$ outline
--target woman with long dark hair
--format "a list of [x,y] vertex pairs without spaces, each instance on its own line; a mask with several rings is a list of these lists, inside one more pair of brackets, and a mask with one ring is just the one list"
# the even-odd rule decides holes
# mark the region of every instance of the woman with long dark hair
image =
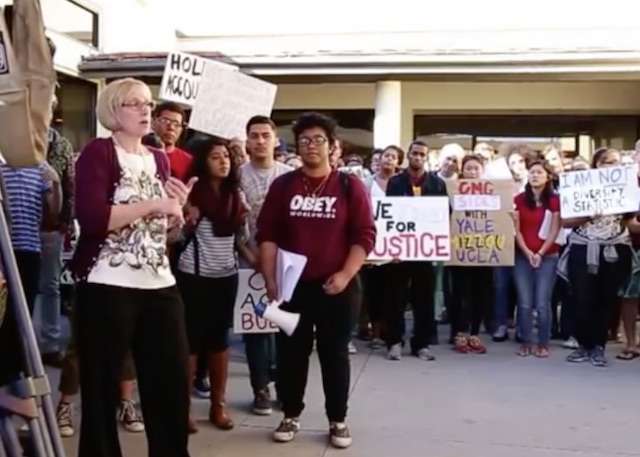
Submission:
[[[190,176],[199,178],[187,203],[187,222],[177,265],[177,282],[184,301],[189,353],[188,372],[191,380],[195,375],[198,354],[207,354],[209,375],[211,384],[211,405],[209,419],[217,428],[229,430],[234,426],[225,409],[225,395],[228,369],[229,351],[228,333],[231,326],[238,285],[238,251],[251,261],[255,262],[246,246],[248,231],[246,220],[247,208],[240,190],[238,164],[233,158],[227,141],[216,138],[204,138],[192,141],[188,148],[194,156]],[[195,421],[190,416],[189,427],[192,434],[198,430]]]
[[[562,226],[573,229],[567,240],[567,246],[560,259],[558,274],[569,281],[573,302],[577,315],[576,335],[579,347],[568,356],[567,360],[574,363],[590,361],[596,367],[606,367],[605,348],[612,309],[625,279],[638,270],[637,258],[631,242],[629,231],[638,232],[639,226],[635,218],[635,213],[625,214],[603,215],[599,213],[589,217],[579,217],[562,220]],[[592,159],[592,168],[619,166],[621,158],[619,151],[614,149],[600,148],[595,153]]]
[[528,167],[528,181],[523,192],[515,197],[515,208],[518,214],[516,237],[517,248],[514,271],[515,284],[518,296],[517,313],[519,333],[522,344],[517,354],[524,357],[532,354],[533,310],[537,312],[538,332],[538,344],[534,354],[538,357],[548,357],[551,326],[551,299],[556,279],[559,246],[556,241],[560,228],[560,203],[558,195],[554,192],[553,171],[545,161],[533,161]]

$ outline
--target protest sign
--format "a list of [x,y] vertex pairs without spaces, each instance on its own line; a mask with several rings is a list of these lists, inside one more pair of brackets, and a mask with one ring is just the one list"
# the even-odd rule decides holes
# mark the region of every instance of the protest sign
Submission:
[[275,100],[277,86],[239,72],[216,66],[205,66],[200,85],[198,96],[189,121],[189,127],[195,130],[212,135],[228,139],[236,137],[246,139],[245,125],[249,119],[256,115],[270,116]]
[[449,209],[449,201],[447,197],[375,197],[372,201],[377,232],[375,248],[368,258],[369,261],[387,261],[392,260],[415,261],[437,261],[450,260]]
[[267,300],[264,280],[261,274],[251,269],[239,269],[238,290],[234,311],[233,329],[235,334],[252,333],[273,333],[279,331],[278,327],[274,324],[255,314],[254,308],[254,304]]
[[605,167],[601,168],[563,173],[559,175],[560,184],[559,188],[561,203],[561,215],[563,219],[592,216],[596,214],[609,215],[638,212],[639,203],[637,170],[635,165],[627,165],[625,166]]
[[451,217],[451,260],[445,265],[454,266],[514,266],[514,251],[515,247],[514,224],[511,214],[513,210],[513,180],[460,180],[447,182],[448,192],[452,202],[453,210]]
[[233,71],[238,71],[238,67],[209,59],[186,53],[178,52],[173,52],[168,55],[162,80],[159,93],[160,100],[170,101],[191,107],[193,106],[198,95],[199,85],[206,65],[218,66]]

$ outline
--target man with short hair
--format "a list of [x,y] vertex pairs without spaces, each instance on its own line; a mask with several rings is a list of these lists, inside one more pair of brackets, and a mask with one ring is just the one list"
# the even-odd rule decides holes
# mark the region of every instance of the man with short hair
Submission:
[[[431,361],[436,359],[429,348],[430,344],[437,344],[437,329],[435,317],[435,300],[436,274],[432,261],[402,261],[390,266],[389,273],[389,288],[396,291],[396,301],[387,307],[386,330],[388,351],[387,358],[396,361],[401,359],[405,326],[404,314],[407,303],[411,303],[414,319],[413,335],[410,341],[411,353],[422,360]],[[408,153],[408,168],[389,180],[386,196],[416,197],[447,196],[447,189],[443,180],[438,177],[436,173],[424,171],[429,149],[424,141],[416,140],[410,145]]]
[[[258,249],[255,239],[256,229],[256,223],[269,189],[274,180],[280,176],[293,170],[288,165],[275,160],[275,152],[278,142],[276,125],[271,119],[265,116],[254,116],[248,121],[246,129],[246,147],[249,153],[249,161],[240,167],[241,184],[249,209],[249,224],[250,236],[248,245],[257,257]],[[270,415],[272,411],[272,400],[269,385],[275,378],[276,355],[275,350],[275,338],[272,333],[260,334],[244,334],[244,339],[251,384],[254,396],[252,407],[253,413],[257,415]],[[243,268],[257,268],[257,264],[249,265],[241,257],[240,261]]]
[[279,331],[276,337],[278,351],[277,382],[284,418],[272,435],[276,442],[290,442],[301,428],[299,419],[304,407],[304,396],[308,377],[309,361],[315,335],[322,374],[326,411],[329,424],[330,443],[338,449],[351,446],[352,438],[345,422],[347,412],[350,383],[350,365],[348,349],[352,326],[351,291],[356,285],[356,276],[375,243],[376,232],[370,198],[364,184],[357,177],[331,169],[330,154],[336,140],[336,125],[334,121],[318,113],[306,113],[297,118],[293,128],[296,144],[303,164],[301,168],[276,179],[269,190],[258,219],[256,239],[259,244],[260,260],[269,300],[277,300],[276,265],[278,248],[306,256],[307,262],[290,302],[282,304],[283,310],[300,314],[299,324],[291,336]]
[[169,160],[170,165],[171,175],[176,177],[184,182],[192,160],[192,156],[187,152],[177,147],[176,145],[184,130],[186,114],[183,108],[178,104],[171,102],[164,102],[157,106],[154,112],[154,117],[152,125],[154,133],[161,139],[165,146],[165,151]]

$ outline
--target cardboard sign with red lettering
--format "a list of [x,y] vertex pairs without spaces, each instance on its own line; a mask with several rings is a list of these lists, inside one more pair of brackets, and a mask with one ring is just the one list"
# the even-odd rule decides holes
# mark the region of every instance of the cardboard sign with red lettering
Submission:
[[453,210],[451,217],[451,259],[445,265],[454,266],[514,266],[514,254],[515,244],[513,210],[513,180],[459,180],[447,182],[448,192]]
[[377,197],[372,199],[377,235],[375,248],[368,258],[369,261],[389,261],[393,260],[410,261],[449,261],[451,248],[450,241],[449,202],[448,197]]
[[238,287],[238,291],[235,304],[233,328],[235,334],[254,333],[273,333],[279,331],[278,327],[274,324],[256,315],[254,309],[254,304],[267,299],[264,279],[261,274],[251,269],[239,269]]

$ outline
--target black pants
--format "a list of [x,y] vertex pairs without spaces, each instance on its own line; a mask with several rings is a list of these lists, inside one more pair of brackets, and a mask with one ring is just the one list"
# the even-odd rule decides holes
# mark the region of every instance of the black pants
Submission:
[[187,373],[187,345],[182,302],[176,286],[154,290],[134,289],[80,282],[77,286],[76,315],[82,410],[82,418],[78,457],[122,457],[115,412],[120,399],[120,384],[123,359],[131,348],[137,371],[139,391],[146,430],[149,457],[188,457],[189,383]]
[[617,262],[606,262],[601,247],[599,268],[596,274],[589,274],[586,263],[587,246],[579,245],[571,245],[569,256],[569,282],[577,316],[576,338],[582,347],[589,350],[599,346],[604,348],[606,344],[613,304],[617,299],[622,284],[629,275],[631,268],[631,249],[625,245],[617,245],[618,258]]
[[208,278],[179,272],[176,276],[180,293],[184,304],[186,328],[190,354],[194,355],[222,352],[229,348],[228,335],[233,322],[233,315],[238,286],[238,274],[222,278]]
[[387,290],[392,291],[394,295],[390,297],[386,304],[385,322],[386,328],[386,342],[389,347],[402,342],[405,332],[405,322],[404,315],[407,303],[410,302],[413,311],[414,321],[413,335],[411,339],[411,349],[413,353],[429,346],[429,341],[437,336],[435,316],[434,290],[435,286],[435,271],[432,262],[417,262],[404,262],[389,265],[387,276],[388,281]]
[[386,288],[388,282],[387,275],[389,271],[390,263],[385,265],[366,267],[364,270],[364,288],[367,299],[369,319],[371,323],[381,323],[384,319],[384,315],[385,303],[393,296]]
[[477,336],[482,322],[486,315],[487,311],[493,304],[493,269],[489,267],[449,267],[449,273],[452,287],[451,288],[450,300],[447,304],[447,308],[453,335],[469,331],[470,335]]
[[326,413],[330,422],[343,422],[347,413],[350,382],[350,364],[348,350],[352,320],[352,316],[349,300],[356,283],[352,281],[342,294],[327,295],[322,287],[324,281],[300,281],[290,302],[283,305],[281,309],[300,314],[300,322],[291,337],[281,332],[276,335],[278,392],[285,418],[299,417],[304,408],[304,396],[308,377],[309,361],[314,339],[314,325],[325,396]]
[[[9,292],[6,311],[0,330],[0,387],[6,385],[19,378],[26,367],[26,360],[19,327],[16,317],[15,305]],[[40,252],[20,251],[16,250],[14,253],[29,312],[32,316],[35,302],[38,291],[38,286],[40,271]]]

